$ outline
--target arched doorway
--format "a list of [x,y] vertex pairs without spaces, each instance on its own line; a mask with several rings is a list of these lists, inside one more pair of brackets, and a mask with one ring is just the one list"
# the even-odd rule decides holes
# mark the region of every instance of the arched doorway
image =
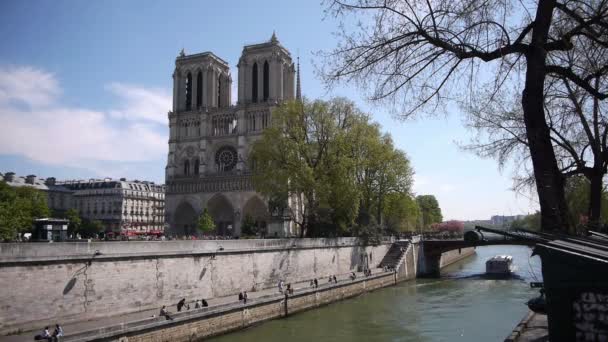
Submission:
[[196,234],[196,224],[198,217],[197,213],[191,205],[187,202],[182,202],[177,208],[175,212],[174,227],[174,232],[178,235],[192,235]]
[[224,195],[220,194],[215,194],[207,203],[207,207],[210,214],[213,218],[214,222],[216,226],[216,231],[218,235],[225,236],[233,235],[234,221],[234,211],[233,207],[228,199]]
[[246,202],[243,208],[243,221],[241,225],[241,229],[242,235],[258,235],[265,236],[267,232],[267,227],[269,220],[269,214],[266,203],[258,196],[254,196]]

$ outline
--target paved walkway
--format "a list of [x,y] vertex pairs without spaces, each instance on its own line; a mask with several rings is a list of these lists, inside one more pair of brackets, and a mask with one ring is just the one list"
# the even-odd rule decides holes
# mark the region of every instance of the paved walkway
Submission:
[[[120,324],[158,316],[162,303],[158,308],[126,314],[67,324],[62,325],[67,338],[71,334]],[[25,332],[18,335],[0,336],[0,342],[33,341],[36,334],[40,334],[44,327],[42,326],[34,330]],[[238,302],[238,294],[229,296],[207,299],[210,308]],[[278,286],[254,292],[248,292],[248,298],[253,299],[278,293]],[[310,288],[310,280],[291,284],[295,292]],[[336,275],[339,283],[351,281],[349,277],[350,273],[348,274]],[[318,278],[319,288],[327,287],[328,281],[327,277],[323,278]],[[194,300],[202,298],[186,298],[191,310],[194,310]],[[166,306],[170,313],[177,312],[176,304]],[[56,320],[49,320],[47,323],[52,334]],[[382,269],[373,269],[373,274],[377,274],[382,273]],[[357,279],[364,277],[363,272],[357,272]]]
[[548,326],[547,315],[535,313],[530,311],[522,321],[517,326],[513,331],[510,336],[505,339],[505,342],[537,342],[548,341]]

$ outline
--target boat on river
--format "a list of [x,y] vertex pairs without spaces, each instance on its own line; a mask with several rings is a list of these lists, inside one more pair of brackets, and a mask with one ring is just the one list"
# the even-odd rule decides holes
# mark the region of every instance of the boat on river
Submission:
[[496,255],[486,261],[486,275],[493,276],[505,276],[507,277],[512,275],[515,270],[515,266],[513,264],[513,260],[512,256],[508,255]]

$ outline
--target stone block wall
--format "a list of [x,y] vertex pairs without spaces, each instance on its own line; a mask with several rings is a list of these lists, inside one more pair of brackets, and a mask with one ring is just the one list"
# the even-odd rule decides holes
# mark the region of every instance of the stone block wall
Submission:
[[[23,255],[22,251],[30,246],[20,247],[19,257],[0,256],[0,333],[7,333],[25,327],[36,326],[50,318],[64,323],[155,308],[169,304],[174,304],[182,298],[210,298],[235,294],[243,290],[252,291],[275,286],[280,278],[290,283],[315,278],[325,278],[333,274],[345,274],[357,269],[363,253],[374,254],[370,266],[375,267],[390,248],[390,244],[364,247],[352,243],[348,245],[331,241],[302,241],[300,246],[284,248],[280,243],[272,247],[253,249],[249,248],[255,242],[246,242],[249,246],[240,250],[235,248],[211,253],[202,248],[180,252],[159,250],[159,244],[146,244],[156,248],[147,253],[123,253],[129,250],[129,243],[121,243],[120,248],[110,242],[102,254],[94,257],[77,255],[69,255],[62,259],[59,255],[45,255],[41,252],[31,259]],[[134,243],[132,251],[141,250],[141,245]],[[196,243],[183,241],[182,247],[188,243],[197,248]],[[118,253],[110,252],[111,247]],[[43,247],[50,248],[51,243]]]

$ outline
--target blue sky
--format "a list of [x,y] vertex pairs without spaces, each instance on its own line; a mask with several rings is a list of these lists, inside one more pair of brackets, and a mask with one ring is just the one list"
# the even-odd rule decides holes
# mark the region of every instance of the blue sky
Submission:
[[43,177],[72,178],[125,177],[163,182],[167,148],[167,113],[171,105],[172,72],[175,58],[183,47],[188,54],[210,50],[230,63],[234,81],[237,77],[236,64],[244,45],[268,40],[274,29],[280,42],[301,59],[303,94],[310,98],[348,97],[370,112],[386,131],[391,133],[397,145],[409,155],[416,172],[414,191],[418,194],[436,194],[446,219],[486,219],[495,214],[519,214],[535,211],[536,202],[509,190],[512,185],[509,168],[500,173],[494,160],[483,160],[458,148],[456,142],[467,142],[472,133],[463,128],[460,111],[455,106],[436,118],[402,122],[391,117],[389,109],[368,103],[360,91],[347,85],[328,93],[314,74],[315,51],[332,49],[336,42],[332,34],[337,30],[338,21],[324,16],[322,5],[316,1],[62,1],[0,1],[0,118],[0,172],[13,171],[19,174],[36,174]]

